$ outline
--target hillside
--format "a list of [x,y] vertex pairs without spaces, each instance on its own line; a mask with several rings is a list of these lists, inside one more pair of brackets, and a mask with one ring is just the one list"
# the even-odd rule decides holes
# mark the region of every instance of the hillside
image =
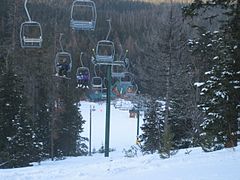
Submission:
[[[158,153],[161,157],[170,158],[173,152],[186,148],[201,147],[205,153],[230,148],[237,147],[240,140],[240,90],[240,0],[103,0],[84,1],[54,0],[0,0],[0,169],[17,168],[30,166],[31,162],[41,162],[47,159],[59,159],[63,157],[84,156],[89,153],[88,145],[89,129],[89,105],[87,101],[97,102],[96,111],[92,112],[93,120],[97,119],[97,124],[93,124],[92,152],[103,151],[102,146],[104,142],[105,115],[109,117],[109,111],[105,112],[105,107],[101,103],[105,100],[115,102],[118,97],[131,102],[135,104],[133,112],[145,111],[142,117],[142,135],[137,137],[141,145],[141,150],[145,153]],[[130,119],[125,106],[121,110],[112,108],[110,147],[118,155],[125,149],[135,144],[137,133],[136,126],[136,119]],[[79,100],[86,109],[79,111]],[[105,141],[106,155],[108,152],[108,140]],[[75,2],[82,3],[76,6]],[[109,129],[108,123],[105,129]]]
[[[135,135],[136,131],[135,127],[136,119],[128,119],[128,111],[120,111],[112,106],[110,147],[115,148],[115,151],[110,153],[110,158],[104,158],[102,154],[97,153],[90,157],[67,157],[67,159],[60,161],[45,161],[40,164],[34,163],[34,167],[0,170],[0,174],[1,180],[24,180],[28,179],[35,180],[50,180],[54,179],[63,180],[131,180],[145,180],[149,179],[153,180],[157,180],[161,179],[166,180],[217,180],[224,180],[228,179],[235,180],[239,180],[240,150],[239,146],[233,149],[232,148],[210,153],[204,153],[201,148],[183,149],[169,159],[160,159],[159,155],[156,154],[143,156],[138,149],[137,156],[131,158],[123,157],[126,155],[121,148],[130,149],[130,145],[134,145]],[[96,110],[93,114],[93,147],[98,148],[102,142],[104,130],[104,112],[105,104],[98,104],[83,102],[81,108],[82,113],[86,121],[84,135],[88,137],[89,113],[89,105],[95,106]]]

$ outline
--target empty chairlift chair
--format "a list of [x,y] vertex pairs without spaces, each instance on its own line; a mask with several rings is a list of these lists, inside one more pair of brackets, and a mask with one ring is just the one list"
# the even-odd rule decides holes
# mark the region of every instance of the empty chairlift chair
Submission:
[[126,73],[125,71],[124,76],[121,77],[120,82],[120,86],[123,87],[127,87],[132,85],[133,84],[132,81],[133,83],[133,78],[131,73],[127,72]]
[[112,77],[115,78],[124,78],[125,77],[125,73],[126,71],[124,65],[116,64],[118,65],[114,64],[113,64],[111,68],[112,73]]
[[40,24],[41,23],[35,22],[37,21],[32,21],[27,8],[27,0],[25,0],[25,5],[24,3],[25,10],[27,14],[28,18],[28,21],[22,23],[20,29],[20,43],[22,48],[41,48],[43,39],[42,38],[42,28]]
[[97,64],[112,64],[114,60],[115,53],[115,49],[114,44],[112,41],[106,40],[102,40],[97,43],[96,52],[96,59],[95,59]]
[[71,10],[71,14],[70,27],[76,30],[93,30],[95,29],[97,16],[95,3],[93,1],[89,0],[75,0],[72,4]]
[[96,76],[92,78],[92,80],[91,84],[93,89],[95,89],[102,90],[103,86],[103,82],[101,77]]
[[41,25],[37,22],[32,21],[28,21],[21,24],[20,37],[21,43],[21,47],[24,48],[41,48],[42,44],[42,32]]

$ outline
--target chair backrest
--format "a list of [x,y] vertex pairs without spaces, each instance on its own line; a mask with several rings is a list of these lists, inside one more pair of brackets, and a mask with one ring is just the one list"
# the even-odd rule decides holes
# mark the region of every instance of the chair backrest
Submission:
[[102,88],[103,86],[102,78],[100,77],[94,77],[93,76],[92,81],[91,83],[93,88]]
[[115,65],[113,64],[111,68],[112,73],[112,77],[117,78],[124,78],[125,76],[126,68],[125,70],[124,64],[122,65]]
[[89,0],[76,0],[72,3],[71,12],[71,18],[70,25],[73,29],[78,30],[93,30],[95,29],[97,16],[95,3],[93,1]]
[[42,29],[40,23],[39,23],[35,21],[26,21],[21,24],[20,31],[20,39],[21,47],[24,48],[41,48],[43,39],[42,36]]
[[96,62],[99,63],[103,62],[103,63],[107,62],[105,63],[113,63],[115,54],[115,50],[114,43],[112,41],[106,40],[102,40],[97,43],[96,52]]

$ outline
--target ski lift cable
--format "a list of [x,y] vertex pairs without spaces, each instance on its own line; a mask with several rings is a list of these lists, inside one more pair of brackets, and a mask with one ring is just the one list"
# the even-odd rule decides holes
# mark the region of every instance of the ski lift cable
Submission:
[[119,42],[120,52],[120,59],[121,59],[123,52],[122,44],[120,43]]
[[120,61],[123,60],[124,61],[127,55],[128,51],[127,48],[124,54],[123,52],[123,48],[121,43],[119,43],[120,53],[119,59]]
[[64,52],[62,44],[62,36],[65,34],[61,33],[60,32],[59,42],[61,49],[62,52]]
[[123,58],[125,60],[127,56],[128,50],[126,50],[124,55]]
[[111,18],[107,20],[109,23],[109,29],[108,33],[106,37],[106,40],[108,40],[111,30]]
[[82,51],[80,54],[80,63],[82,67],[84,67],[82,59],[83,53]]
[[118,45],[120,49],[120,55],[118,57],[118,61],[121,61],[123,54],[123,50],[122,45],[119,41]]
[[126,69],[128,70],[130,65],[129,63],[129,59],[127,57],[128,50],[126,50],[124,56],[123,57],[123,61]]
[[103,87],[107,87],[106,84],[107,79],[108,78],[104,77],[103,82]]
[[24,6],[26,14],[27,14],[29,21],[32,21],[31,17],[27,8],[27,4],[28,0],[25,0]]
[[96,68],[96,65],[94,65],[94,73],[97,78]]

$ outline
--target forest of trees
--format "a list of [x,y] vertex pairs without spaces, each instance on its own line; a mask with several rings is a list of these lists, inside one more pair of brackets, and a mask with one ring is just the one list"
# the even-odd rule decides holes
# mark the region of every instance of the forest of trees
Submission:
[[[149,97],[144,103],[147,108],[144,119],[143,132],[140,138],[143,152],[148,153],[158,152],[163,157],[169,157],[180,148],[196,146],[202,146],[205,151],[210,151],[225,147],[233,147],[237,145],[237,136],[240,111],[240,62],[240,4],[239,0],[222,1],[218,0],[196,0],[189,4],[173,0],[155,3],[160,1],[100,0],[95,0],[98,16],[95,31],[86,32],[80,31],[74,31],[69,27],[71,1],[61,0],[35,0],[29,1],[28,6],[32,19],[41,23],[43,31],[43,46],[39,49],[22,49],[20,45],[19,32],[21,23],[28,19],[24,10],[24,0],[1,0],[0,5],[0,127],[0,168],[27,166],[31,161],[39,161],[49,158],[59,158],[70,155],[84,155],[88,152],[85,143],[87,139],[80,136],[84,122],[77,105],[84,92],[76,88],[75,71],[80,65],[79,57],[81,52],[84,52],[83,64],[94,74],[94,69],[91,61],[92,51],[99,40],[104,39],[108,31],[107,19],[111,18],[112,24],[112,30],[109,38],[115,43],[117,58],[121,52],[121,47],[128,50],[128,57],[130,61],[129,71],[135,74],[135,80],[139,87],[139,96],[145,96]],[[64,49],[71,53],[73,58],[73,67],[70,75],[71,80],[61,79],[54,77],[54,58],[60,47],[58,40],[62,32]]]
[[[159,54],[165,51],[159,51],[160,47],[168,48],[165,58],[169,61],[162,61],[167,63],[164,69],[169,71],[165,73],[165,95],[160,95],[161,98],[153,99],[144,119],[145,123],[142,129],[144,133],[141,138],[143,142],[143,149],[147,152],[158,152],[163,157],[170,157],[170,155],[175,153],[177,149],[192,146],[200,146],[207,152],[229,147],[237,146],[237,142],[239,131],[239,98],[240,100],[239,82],[240,36],[239,1],[207,1],[195,1],[191,4],[184,6],[182,10],[184,16],[181,20],[187,21],[191,26],[194,32],[184,31],[183,22],[180,22],[173,7],[169,8],[168,19],[169,30],[165,24],[164,28],[168,33],[167,39],[155,43],[168,43],[158,47]],[[179,40],[173,39],[178,36],[185,37],[181,43],[187,42],[183,49],[179,49]],[[159,103],[159,100],[164,100],[164,103]],[[162,54],[155,58],[164,57]],[[150,44],[150,48],[157,47]],[[187,52],[183,50],[187,47]],[[177,31],[177,35],[173,35]]]

